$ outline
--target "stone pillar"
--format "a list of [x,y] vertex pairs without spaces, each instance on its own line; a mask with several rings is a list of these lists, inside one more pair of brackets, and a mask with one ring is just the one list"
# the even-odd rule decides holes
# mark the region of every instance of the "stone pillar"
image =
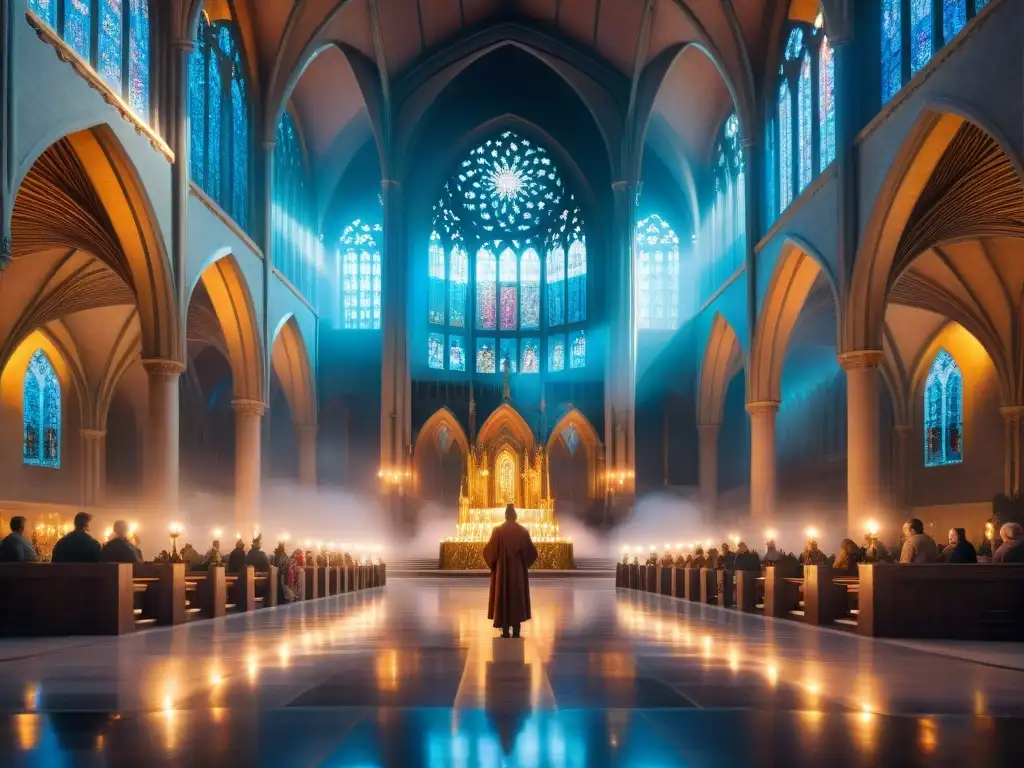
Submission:
[[893,502],[898,509],[903,510],[910,505],[910,491],[911,487],[909,469],[909,461],[910,439],[912,432],[912,425],[906,424],[899,424],[894,426],[895,439],[894,454],[895,471],[894,475]]
[[633,181],[617,181],[612,184],[614,203],[612,226],[612,246],[609,262],[609,278],[610,312],[608,357],[606,361],[606,470],[615,480],[613,487],[618,495],[632,496],[635,492],[635,387],[637,334],[634,259],[637,184]]
[[776,419],[780,404],[776,400],[747,403],[746,408],[750,416],[751,424],[751,457],[750,508],[752,520],[767,523],[773,521],[776,515],[777,473],[776,440],[775,436]]
[[855,139],[857,130],[857,118],[856,101],[862,92],[858,79],[859,77],[850,25],[832,15],[835,22],[829,33],[835,59],[836,131],[836,170],[839,187],[838,246],[838,260],[842,285],[852,270],[856,255],[858,230],[857,211],[857,172]]
[[863,533],[865,521],[887,519],[881,489],[881,469],[879,435],[879,379],[878,368],[885,354],[877,350],[842,353],[838,360],[847,377],[847,422],[848,444],[847,450],[848,488],[847,535],[857,541],[857,534]]
[[1021,421],[1024,416],[1024,406],[1006,406],[999,409],[1004,421],[1004,493],[1011,498],[1021,491]]
[[744,176],[745,180],[745,263],[747,292],[748,338],[755,339],[756,321],[758,316],[757,295],[758,290],[756,245],[758,241],[762,223],[761,216],[761,206],[763,194],[762,176],[760,171],[761,157],[757,138],[763,131],[763,120],[757,118],[755,126],[746,127],[744,132],[750,134],[742,138],[745,168]]
[[16,162],[14,155],[15,100],[14,93],[14,27],[16,20],[13,3],[4,0],[0,2],[0,273],[10,262],[12,257],[11,220],[14,203],[14,178]]
[[297,427],[298,442],[299,472],[300,483],[304,486],[316,488],[317,484],[317,434],[318,428],[316,424],[310,425],[301,425]]
[[103,503],[106,485],[106,431],[97,429],[80,429],[79,434],[81,439],[82,453],[81,478],[82,482],[82,505],[88,507],[96,507]]
[[236,453],[235,477],[236,481],[235,504],[235,526],[245,539],[253,533],[254,527],[260,520],[261,470],[261,423],[265,407],[262,402],[253,400],[234,400],[231,405],[235,413]]
[[143,365],[148,377],[148,414],[144,453],[144,466],[143,487],[148,489],[148,498],[151,505],[169,518],[177,512],[179,480],[179,377],[186,367],[180,362],[162,359],[144,359]]
[[171,167],[171,247],[177,299],[182,319],[182,336],[184,336],[184,318],[188,304],[187,265],[188,233],[187,214],[190,192],[190,112],[188,108],[189,62],[195,43],[189,39],[178,39],[171,42],[166,91],[167,107],[163,112],[164,134],[174,153],[175,160]]
[[411,429],[410,386],[407,341],[407,259],[402,246],[404,240],[400,183],[394,180],[383,180],[382,185],[384,247],[382,253],[382,390],[381,413],[381,470],[404,472]]
[[717,510],[718,494],[718,440],[721,424],[698,424],[699,442],[699,495],[703,519],[709,522],[713,520]]

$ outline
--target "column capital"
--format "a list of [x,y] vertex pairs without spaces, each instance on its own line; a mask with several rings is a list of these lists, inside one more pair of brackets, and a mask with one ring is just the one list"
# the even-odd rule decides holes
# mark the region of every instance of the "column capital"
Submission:
[[843,370],[871,369],[879,367],[884,359],[884,352],[879,350],[864,350],[841,353],[837,357],[838,363]]
[[262,416],[266,410],[266,406],[262,401],[247,399],[237,399],[231,401],[232,408],[237,413],[245,415],[258,416]]
[[83,428],[79,430],[79,435],[86,440],[98,440],[106,438],[107,434],[107,430],[97,429],[89,429]]
[[318,424],[303,424],[301,425],[297,425],[296,429],[299,439],[315,439],[318,432]]
[[708,435],[713,435],[720,431],[721,427],[721,423],[702,423],[697,425],[698,432],[701,436]]
[[902,439],[906,439],[911,433],[913,426],[909,424],[896,424],[893,428],[898,436]]
[[1011,424],[1020,423],[1024,418],[1024,406],[1018,405],[1011,406],[1003,406],[999,408],[1000,414],[1005,422]]
[[276,140],[266,140],[266,139],[261,142],[261,147],[265,150],[273,152],[276,146]]
[[638,186],[638,182],[629,180],[616,180],[611,183],[611,187],[614,192],[622,192],[620,191],[628,192],[630,189]]
[[178,376],[184,373],[186,366],[182,363],[175,360],[156,358],[142,359],[142,364],[144,369],[148,374],[162,376]]
[[392,188],[400,188],[401,184],[398,180],[390,179],[382,179],[380,183],[382,190],[388,190]]
[[752,416],[770,413],[774,414],[778,412],[781,403],[778,401],[767,400],[765,401],[758,401],[746,403],[746,411]]
[[183,53],[189,55],[194,52],[195,47],[194,40],[185,38],[186,39],[173,39],[170,43],[171,49],[179,53]]

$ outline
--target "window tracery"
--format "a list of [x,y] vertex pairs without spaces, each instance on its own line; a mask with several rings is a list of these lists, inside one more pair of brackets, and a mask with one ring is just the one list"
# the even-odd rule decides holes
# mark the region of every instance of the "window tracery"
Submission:
[[[340,239],[340,260],[343,271],[342,288],[343,310],[343,329],[366,329],[379,330],[381,326],[381,249],[382,228],[380,224],[373,224],[356,219],[344,229]],[[443,360],[443,343],[440,354]]]
[[963,379],[960,369],[951,355],[942,348],[935,357],[926,380],[924,394],[924,414],[925,466],[930,467],[961,463],[963,459],[962,432],[963,424]]
[[54,468],[60,468],[60,457],[62,422],[61,395],[60,382],[48,357],[42,349],[37,349],[31,357],[23,380],[23,463],[27,465]]

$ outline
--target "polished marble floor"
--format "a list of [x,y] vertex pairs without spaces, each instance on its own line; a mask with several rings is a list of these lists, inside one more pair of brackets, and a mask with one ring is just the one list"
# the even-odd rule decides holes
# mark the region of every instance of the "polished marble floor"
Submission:
[[533,583],[534,618],[519,641],[497,639],[485,618],[487,583],[482,580],[393,580],[383,589],[122,638],[0,642],[0,765],[391,766],[540,766],[829,765],[1024,765],[1024,671],[762,618],[635,592],[616,591],[609,580],[565,578]]

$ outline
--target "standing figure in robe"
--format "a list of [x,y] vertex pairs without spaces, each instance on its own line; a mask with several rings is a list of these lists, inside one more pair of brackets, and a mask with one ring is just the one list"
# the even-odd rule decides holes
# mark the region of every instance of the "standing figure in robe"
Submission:
[[493,627],[502,629],[502,637],[507,638],[511,627],[513,637],[520,637],[521,623],[531,619],[528,569],[536,561],[538,554],[527,529],[516,522],[517,514],[513,504],[508,504],[505,511],[506,522],[494,528],[491,536],[483,551],[484,558],[490,570],[490,587],[488,607],[488,618],[493,620]]

